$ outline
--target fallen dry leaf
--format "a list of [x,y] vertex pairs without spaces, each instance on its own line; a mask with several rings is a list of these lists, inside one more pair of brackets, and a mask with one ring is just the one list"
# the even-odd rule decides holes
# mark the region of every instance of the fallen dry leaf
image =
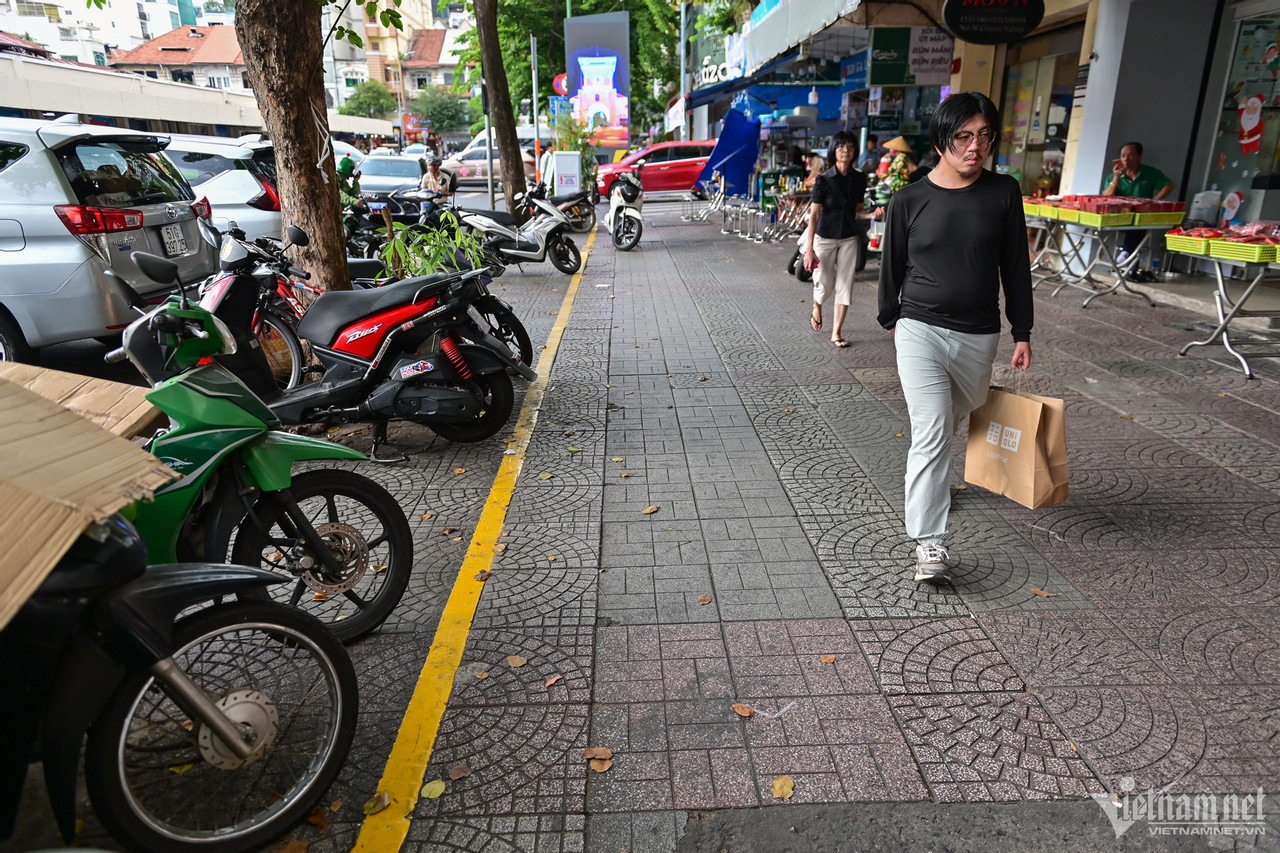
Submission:
[[1228,395],[1225,393],[1218,393],[1217,396],[1225,398]]
[[368,816],[378,813],[387,808],[391,802],[391,797],[388,792],[382,791],[365,803],[363,807],[363,813]]
[[445,792],[446,786],[443,779],[437,779],[426,783],[421,790],[421,796],[428,799],[437,799]]
[[903,437],[903,433],[896,433],[895,432],[894,437]]
[[323,806],[316,806],[305,818],[306,822],[316,826],[318,830],[321,834],[325,833],[329,827],[330,821],[327,811]]
[[567,437],[572,437],[575,433],[575,431],[571,429],[564,431],[564,435]]
[[568,453],[572,454],[581,452],[581,448],[573,447],[568,447],[567,449]]
[[510,667],[517,668],[522,667],[528,663],[527,659],[518,655],[509,655],[506,660]]
[[782,799],[788,799],[794,794],[794,780],[788,775],[783,775],[775,778],[772,783],[772,792],[774,797]]
[[704,594],[697,597],[698,604],[703,606],[707,605],[711,603],[713,599],[710,594]]
[[959,483],[952,486],[957,490],[967,490],[967,485],[963,483]]
[[177,775],[181,775],[191,770],[195,766],[194,763],[185,763],[181,764],[175,765],[169,767],[169,771]]
[[833,664],[836,660],[836,656],[831,654],[821,654],[820,657],[820,662],[828,664]]
[[468,777],[472,774],[472,770],[466,763],[462,763],[451,768],[448,775],[451,780],[456,781],[460,779]]
[[623,461],[623,457],[613,457],[611,461],[619,463]]
[[335,813],[339,811],[343,807],[344,802],[341,798],[334,801],[330,806],[330,810]]
[[194,726],[194,722],[189,719],[185,720],[180,724],[183,729],[189,732],[193,730]]
[[431,513],[427,513],[420,516],[420,520],[428,520],[433,517]]
[[623,471],[618,475],[622,478],[628,478],[631,476],[630,472]]
[[647,507],[642,510],[642,514],[647,514],[645,515],[656,513],[660,507],[656,505],[652,505]]
[[556,475],[553,473],[543,473],[539,475],[538,479],[543,480],[548,480],[554,477]]
[[463,537],[459,536],[457,537],[453,537],[451,541],[457,542],[461,542]]
[[466,472],[465,468],[458,467],[460,468],[454,468],[453,473],[458,474],[462,474]]
[[548,555],[547,560],[553,562],[559,559],[559,555]]
[[589,759],[610,759],[614,756],[611,749],[604,747],[589,747],[583,750],[583,757]]
[[795,409],[790,407],[786,407],[781,410],[785,413],[794,413]]
[[440,530],[437,535],[442,536],[448,535],[453,533],[458,530],[455,528],[450,527]]
[[1117,414],[1118,418],[1131,420],[1133,419],[1131,415],[1123,414]]
[[1206,375],[1210,375],[1214,374],[1215,370],[1209,369],[1211,370],[1206,370],[1205,373]]
[[491,576],[491,572],[487,570],[482,570],[475,575],[475,580],[480,581],[485,581]]
[[313,596],[311,600],[314,601],[326,601],[328,597],[325,593],[316,592]]
[[501,552],[506,550],[508,546],[505,544],[497,544],[495,547],[495,551]]
[[753,717],[755,712],[750,706],[743,703],[734,703],[732,706],[733,711],[740,716],[744,718],[749,718]]
[[708,377],[704,376],[700,377],[699,376],[699,382],[704,382],[708,381]]
[[1030,591],[1036,595],[1042,597],[1056,597],[1058,593],[1048,592],[1042,589],[1036,588],[1031,588]]
[[490,673],[487,671],[483,671],[475,674],[475,677],[480,680],[486,679],[490,677]]
[[563,680],[563,675],[559,674],[553,676],[546,680],[545,685],[547,687],[553,686],[555,684]]
[[589,761],[590,769],[596,772],[601,773],[605,772],[610,769],[613,763],[610,759],[593,759]]

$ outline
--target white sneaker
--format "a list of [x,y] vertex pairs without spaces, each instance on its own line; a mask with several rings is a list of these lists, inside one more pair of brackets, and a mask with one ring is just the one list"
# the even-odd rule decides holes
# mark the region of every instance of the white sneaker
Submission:
[[1115,260],[1117,265],[1123,265],[1129,256],[1129,251],[1121,249],[1116,256]]
[[916,548],[916,570],[914,578],[915,582],[942,583],[948,581],[950,577],[946,561],[949,556],[947,549],[940,544],[926,543],[919,543]]

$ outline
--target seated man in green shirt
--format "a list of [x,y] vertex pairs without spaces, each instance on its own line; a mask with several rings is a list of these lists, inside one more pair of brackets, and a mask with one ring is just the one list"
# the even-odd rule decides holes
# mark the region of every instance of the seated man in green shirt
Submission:
[[[1154,167],[1142,165],[1143,145],[1135,141],[1122,144],[1119,158],[1113,161],[1112,173],[1104,180],[1102,195],[1109,196],[1148,198],[1159,200],[1169,195],[1176,186],[1164,173]],[[1125,232],[1121,250],[1116,260],[1121,263],[1139,246],[1146,232],[1140,231]],[[1154,281],[1155,277],[1150,271],[1134,267],[1128,274],[1128,279],[1136,281]]]

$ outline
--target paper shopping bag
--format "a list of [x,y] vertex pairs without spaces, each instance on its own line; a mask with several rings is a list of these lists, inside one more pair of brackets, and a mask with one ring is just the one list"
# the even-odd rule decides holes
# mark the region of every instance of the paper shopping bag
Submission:
[[1009,498],[1029,508],[1052,506],[1065,502],[1069,498],[1068,468],[1063,400],[1024,393],[1018,394],[992,386],[985,404],[970,414],[969,431],[964,479],[968,482]]

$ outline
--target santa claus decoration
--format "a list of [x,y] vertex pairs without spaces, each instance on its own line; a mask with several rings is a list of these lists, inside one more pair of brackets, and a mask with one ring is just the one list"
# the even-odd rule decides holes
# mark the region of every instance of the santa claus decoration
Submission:
[[1260,142],[1264,128],[1264,122],[1262,116],[1262,108],[1266,98],[1256,94],[1240,102],[1238,109],[1239,117],[1239,138],[1242,153],[1255,154],[1259,152]]
[[1236,191],[1227,194],[1223,199],[1221,207],[1221,215],[1220,226],[1225,227],[1233,222],[1236,218],[1243,203],[1243,196],[1241,192]]

